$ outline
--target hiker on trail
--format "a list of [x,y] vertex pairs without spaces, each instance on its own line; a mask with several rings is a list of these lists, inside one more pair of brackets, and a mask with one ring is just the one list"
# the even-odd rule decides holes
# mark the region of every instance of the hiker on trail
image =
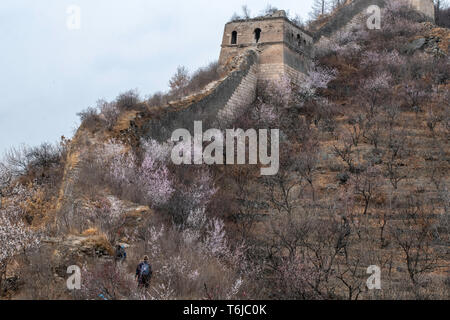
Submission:
[[124,262],[126,259],[127,255],[125,249],[123,245],[118,244],[116,248],[115,256],[115,260],[120,262]]
[[148,256],[144,256],[143,261],[137,266],[136,273],[136,278],[138,282],[139,287],[142,288],[142,287],[147,288],[149,287],[150,281],[152,274],[152,270],[150,265],[148,261],[149,260]]

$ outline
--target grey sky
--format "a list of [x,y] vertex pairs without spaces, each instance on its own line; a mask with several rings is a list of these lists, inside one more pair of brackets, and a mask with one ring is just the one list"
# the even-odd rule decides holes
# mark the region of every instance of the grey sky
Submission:
[[[270,3],[280,9],[289,10],[291,14],[297,13],[306,19],[313,0],[274,0],[269,2],[257,0],[195,0],[183,1],[167,0],[161,1],[149,0],[0,0],[0,156],[7,148],[23,143],[30,145],[57,141],[62,134],[70,138],[79,122],[76,113],[95,104],[98,99],[113,100],[119,93],[136,88],[143,97],[160,90],[165,91],[170,77],[179,65],[184,65],[191,71],[218,59],[224,25],[236,10],[240,13],[242,5],[247,4],[253,15],[258,13]],[[81,7],[81,30],[69,30],[66,25],[68,17],[66,10],[71,4]]]

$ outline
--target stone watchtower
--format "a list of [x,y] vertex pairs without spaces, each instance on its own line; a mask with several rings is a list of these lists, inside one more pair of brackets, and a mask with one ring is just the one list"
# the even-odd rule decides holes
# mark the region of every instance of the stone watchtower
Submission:
[[281,10],[269,15],[252,19],[232,21],[226,24],[221,47],[222,47],[219,62],[219,66],[224,66],[231,59],[244,52],[249,49],[254,49],[259,52],[258,69],[258,80],[275,80],[285,75],[301,79],[302,75],[307,72],[310,62],[311,49],[313,45],[313,36],[289,20],[286,15],[285,11]]

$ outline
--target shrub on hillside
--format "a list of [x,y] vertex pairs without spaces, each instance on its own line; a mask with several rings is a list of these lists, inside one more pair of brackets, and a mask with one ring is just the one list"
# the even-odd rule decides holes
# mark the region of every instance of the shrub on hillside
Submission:
[[78,180],[87,187],[97,186],[105,184],[109,186],[114,194],[122,199],[126,199],[138,203],[149,205],[153,207],[159,207],[165,204],[170,198],[174,190],[173,187],[172,176],[167,167],[167,159],[170,154],[171,147],[166,144],[160,144],[155,141],[142,142],[143,147],[139,154],[131,150],[127,150],[126,145],[112,141],[103,145],[92,154],[88,160],[83,162],[80,173],[78,175]]
[[152,281],[149,295],[155,299],[177,299],[181,297],[195,299],[235,299],[239,297],[244,297],[244,293],[249,287],[248,278],[253,271],[249,266],[245,254],[246,247],[242,245],[231,245],[228,235],[221,220],[216,218],[207,218],[204,209],[198,209],[189,213],[185,223],[181,226],[168,227],[163,225],[150,222],[139,229],[139,234],[142,240],[132,254],[138,259],[145,254],[149,255],[154,270],[158,270],[157,276]]
[[2,285],[5,278],[8,265],[14,257],[26,251],[39,246],[40,244],[40,238],[39,234],[31,230],[16,216],[16,212],[8,212],[4,210],[0,210],[0,241],[1,245],[0,256],[0,296],[2,293]]
[[217,191],[217,189],[214,185],[212,177],[208,168],[198,168],[178,167],[176,176],[174,174],[174,183],[173,185],[174,191],[171,197],[164,207],[171,215],[174,222],[178,225],[184,224],[190,212],[194,210],[206,208]]
[[75,298],[90,300],[141,300],[145,295],[144,293],[139,291],[132,275],[127,273],[125,269],[121,265],[110,262],[102,262],[104,263],[84,264],[82,271],[83,276],[81,286],[81,290],[74,292]]
[[390,0],[385,4],[382,27],[382,35],[387,39],[392,39],[402,37],[408,37],[414,35],[421,29],[421,26],[418,22],[424,21],[424,17],[411,7],[408,1],[404,0]]
[[137,110],[141,109],[139,93],[135,90],[130,90],[126,92],[121,94],[117,97],[115,102],[117,107],[120,111]]
[[20,177],[27,178],[32,181],[36,181],[39,183],[47,183],[56,184],[61,177],[63,168],[63,164],[66,154],[66,141],[62,140],[60,144],[54,144],[44,143],[39,146],[31,147],[23,145],[17,148],[13,147],[5,153],[4,162],[1,166],[6,178],[9,173],[10,177]]
[[100,122],[100,119],[97,108],[88,107],[88,108],[76,114],[80,117],[81,125],[90,130],[95,130]]
[[117,103],[113,102],[108,103],[107,101],[103,100],[99,100],[97,103],[98,108],[100,111],[100,117],[103,121],[107,129],[111,130],[117,122],[118,119],[120,114],[120,110],[117,106]]
[[193,73],[188,84],[186,88],[188,92],[195,92],[200,90],[210,83],[219,79],[220,75],[218,71],[218,62],[212,62],[207,66],[199,69]]

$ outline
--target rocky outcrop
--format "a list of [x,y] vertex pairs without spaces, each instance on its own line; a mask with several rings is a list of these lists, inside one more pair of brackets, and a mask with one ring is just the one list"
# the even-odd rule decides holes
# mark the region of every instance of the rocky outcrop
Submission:
[[55,252],[56,254],[60,253],[65,255],[63,256],[82,257],[88,256],[93,257],[110,257],[114,254],[114,250],[107,240],[102,236],[80,236],[70,235],[65,238],[47,238],[42,241],[48,245],[52,245],[56,247]]
[[413,54],[415,52],[419,50],[423,50],[427,53],[437,57],[442,57],[447,56],[449,51],[450,37],[450,31],[445,28],[441,28],[437,27],[433,24],[429,23],[424,23],[424,34],[413,40],[407,45],[405,47],[404,51],[409,54]]

